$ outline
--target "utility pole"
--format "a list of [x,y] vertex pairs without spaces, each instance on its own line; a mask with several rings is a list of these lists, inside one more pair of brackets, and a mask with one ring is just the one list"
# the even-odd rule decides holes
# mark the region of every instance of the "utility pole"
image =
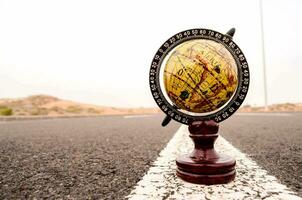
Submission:
[[261,32],[262,48],[262,60],[263,74],[264,90],[264,97],[265,111],[268,111],[268,107],[267,92],[267,85],[266,68],[265,52],[264,35],[263,18],[263,9],[262,0],[259,0],[260,19],[261,28]]

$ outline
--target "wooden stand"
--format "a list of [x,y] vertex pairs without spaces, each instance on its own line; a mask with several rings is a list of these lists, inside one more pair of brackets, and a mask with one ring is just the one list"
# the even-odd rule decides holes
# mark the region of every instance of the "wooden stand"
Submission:
[[235,166],[236,162],[233,158],[226,155],[221,155],[216,152],[214,148],[214,143],[218,136],[218,132],[219,126],[217,122],[211,121],[194,121],[189,127],[190,136],[194,143],[195,147],[193,151],[190,155],[185,155],[180,157],[176,160],[177,168],[177,176],[184,180],[188,182],[207,185],[228,183],[234,180],[236,172],[235,171]]

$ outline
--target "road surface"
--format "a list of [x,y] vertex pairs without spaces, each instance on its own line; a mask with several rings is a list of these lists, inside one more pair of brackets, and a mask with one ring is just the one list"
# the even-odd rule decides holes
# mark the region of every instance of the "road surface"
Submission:
[[[151,115],[149,116],[134,116],[130,117],[120,116],[85,118],[52,119],[0,122],[0,199],[31,198],[60,198],[81,199],[85,198],[102,199],[121,199],[127,195],[149,168],[178,128],[179,124],[172,122],[165,128],[160,127],[163,115]],[[287,115],[240,115],[234,116],[222,123],[220,127],[220,134],[236,147],[248,155],[271,174],[302,196],[301,188],[302,184],[302,114],[289,114]]]
[[293,191],[298,192],[301,197],[302,195],[302,113],[296,114],[292,113],[284,114],[246,114],[242,113],[234,116],[222,123],[220,127],[221,135],[239,149],[248,155],[262,167],[281,181],[285,185],[290,187]]

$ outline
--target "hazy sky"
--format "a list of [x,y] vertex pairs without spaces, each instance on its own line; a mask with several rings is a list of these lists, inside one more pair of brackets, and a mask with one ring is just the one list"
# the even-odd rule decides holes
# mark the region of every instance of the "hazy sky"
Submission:
[[[218,1],[209,0],[205,1],[199,0],[194,1],[160,0],[145,1],[139,0],[116,1],[64,0],[19,0],[0,0],[0,98],[9,97],[20,97],[35,94],[48,94],[77,101],[103,105],[120,106],[156,106],[149,91],[148,78],[148,73],[151,61],[159,46],[168,38],[178,32],[192,28],[209,28],[224,33],[234,26],[237,30],[234,39],[243,51],[248,61],[251,73],[251,83],[249,93],[245,103],[255,105],[263,105],[263,72],[261,46],[259,4],[258,0]],[[302,49],[302,28],[301,24],[302,14],[302,0],[263,0],[264,18],[264,24],[268,85],[268,103],[291,102],[302,102],[302,93],[300,88],[302,84]]]

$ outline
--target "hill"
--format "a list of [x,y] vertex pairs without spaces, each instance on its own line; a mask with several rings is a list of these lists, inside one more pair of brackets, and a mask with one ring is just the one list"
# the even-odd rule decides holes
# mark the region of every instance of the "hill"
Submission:
[[263,106],[257,107],[253,107],[249,105],[246,105],[240,108],[239,111],[240,112],[302,112],[302,103],[285,103],[281,104],[277,104],[269,105],[267,111]]
[[[55,97],[47,95],[34,95],[29,97],[14,99],[0,99],[0,116],[80,116],[103,115],[144,114],[151,113],[158,113],[160,109],[154,108],[119,108],[102,106],[86,104],[62,99]],[[298,104],[288,103],[283,104],[278,104],[270,105],[266,111],[263,107],[254,107],[247,105],[244,106],[239,109],[239,112],[302,112],[302,103]]]
[[62,116],[85,115],[109,115],[132,114],[137,114],[154,113],[158,112],[158,109],[152,108],[120,108],[101,106],[80,103],[68,100],[60,99],[59,98],[47,95],[34,95],[29,97],[14,99],[0,99],[0,115],[27,116]]

